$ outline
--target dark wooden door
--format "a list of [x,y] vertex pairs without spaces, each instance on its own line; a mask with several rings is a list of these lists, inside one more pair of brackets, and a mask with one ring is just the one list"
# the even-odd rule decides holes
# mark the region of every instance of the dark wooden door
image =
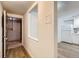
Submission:
[[7,27],[8,29],[7,33],[8,31],[7,38],[8,36],[8,41],[18,41],[22,42],[22,19],[20,18],[12,17],[8,16],[7,26],[8,25]]

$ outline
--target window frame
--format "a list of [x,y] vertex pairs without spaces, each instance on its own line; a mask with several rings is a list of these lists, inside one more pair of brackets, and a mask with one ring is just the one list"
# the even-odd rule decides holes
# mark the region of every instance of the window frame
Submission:
[[[33,40],[38,41],[38,34],[37,32],[37,37],[34,37],[30,35],[31,31],[30,30],[30,26],[29,28],[30,24],[30,14],[31,16],[30,12],[37,6],[37,11],[38,9],[38,4],[36,2],[34,5],[30,10],[28,14],[28,38],[32,39]],[[38,14],[37,17],[38,19]],[[38,33],[38,28],[37,31]],[[38,26],[38,23],[37,24]]]

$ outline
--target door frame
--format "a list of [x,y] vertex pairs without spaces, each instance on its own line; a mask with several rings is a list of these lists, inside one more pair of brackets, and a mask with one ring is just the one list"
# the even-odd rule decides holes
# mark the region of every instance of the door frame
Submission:
[[[11,16],[7,16],[7,17],[11,17],[12,19],[15,18],[19,20],[12,20],[12,22],[16,21],[15,22],[19,21],[20,23],[20,38],[19,42],[23,43],[22,42],[22,18]],[[7,18],[7,19],[8,19],[9,18]],[[14,39],[14,41],[15,41],[15,40]]]
[[7,37],[6,34],[6,22],[7,12],[4,10],[2,14],[2,58],[5,58],[7,54],[7,50],[6,45],[7,47],[6,42]]
[[2,58],[4,58],[4,14],[2,12]]
[[22,44],[22,19],[20,19],[20,41]]

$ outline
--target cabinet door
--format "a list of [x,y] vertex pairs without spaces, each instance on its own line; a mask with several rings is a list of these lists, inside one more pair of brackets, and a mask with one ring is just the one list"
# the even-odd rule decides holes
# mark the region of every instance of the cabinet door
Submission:
[[79,35],[74,33],[72,37],[73,37],[73,43],[78,44],[79,44]]

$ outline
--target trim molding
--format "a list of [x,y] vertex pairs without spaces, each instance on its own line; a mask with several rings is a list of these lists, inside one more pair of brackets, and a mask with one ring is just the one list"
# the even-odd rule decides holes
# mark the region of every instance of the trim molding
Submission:
[[60,42],[69,44],[74,45],[75,45],[79,46],[79,44],[73,43],[62,41]]
[[25,48],[24,44],[23,46],[25,50],[26,51],[27,51],[31,58],[33,57],[31,52],[26,48]]

